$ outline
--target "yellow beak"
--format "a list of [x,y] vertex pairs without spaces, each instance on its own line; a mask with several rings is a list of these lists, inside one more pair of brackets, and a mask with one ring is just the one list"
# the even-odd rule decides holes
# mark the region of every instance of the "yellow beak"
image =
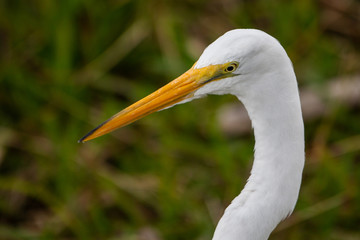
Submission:
[[223,78],[224,73],[223,70],[227,64],[220,64],[216,65],[212,65],[194,70],[194,66],[182,75],[166,85],[118,113],[91,131],[78,141],[80,142],[84,142],[98,137],[108,133],[116,129],[129,124],[152,113],[173,105],[192,96],[192,93],[210,81],[217,80]]

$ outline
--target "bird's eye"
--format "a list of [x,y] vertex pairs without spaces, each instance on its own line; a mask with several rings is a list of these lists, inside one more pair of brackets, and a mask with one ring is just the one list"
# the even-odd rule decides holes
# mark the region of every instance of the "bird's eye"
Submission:
[[234,62],[230,63],[224,70],[225,73],[230,73],[234,71],[235,71],[238,66],[238,63]]
[[226,70],[229,72],[233,71],[234,70],[234,66],[228,66]]

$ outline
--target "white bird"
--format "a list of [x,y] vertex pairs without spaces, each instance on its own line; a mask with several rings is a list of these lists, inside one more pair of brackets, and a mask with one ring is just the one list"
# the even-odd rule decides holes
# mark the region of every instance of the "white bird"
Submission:
[[253,165],[250,176],[244,188],[226,209],[215,230],[213,240],[266,240],[279,222],[291,214],[296,204],[300,188],[305,156],[304,151],[304,130],[297,83],[292,64],[285,51],[278,41],[269,35],[259,30],[249,29],[238,29],[227,32],[206,48],[196,63],[184,74],[158,90],[115,115],[90,132],[79,141],[83,142],[95,138],[130,123],[151,113],[210,94],[231,94],[236,96],[244,105],[247,110],[254,129],[255,141],[255,151]]

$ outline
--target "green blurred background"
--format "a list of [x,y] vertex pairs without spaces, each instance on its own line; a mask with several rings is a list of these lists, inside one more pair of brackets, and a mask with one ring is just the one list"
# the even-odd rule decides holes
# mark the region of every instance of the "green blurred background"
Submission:
[[[180,1],[152,0],[64,0],[60,1],[42,0],[23,1],[17,0],[1,0],[0,5],[0,239],[116,239],[125,240],[192,239],[205,240],[211,238],[218,220],[226,207],[241,190],[247,179],[252,163],[254,138],[251,132],[227,134],[222,128],[218,115],[223,107],[238,100],[231,96],[212,96],[154,114],[111,134],[84,144],[78,144],[77,140],[94,127],[126,106],[165,84],[191,67],[205,47],[226,31],[236,28],[259,28],[276,37],[283,45],[293,62],[300,86],[321,102],[310,117],[305,119],[307,158],[300,197],[294,214],[275,230],[269,239],[360,239],[360,122],[358,81],[360,72],[360,2],[351,0],[313,1],[309,0],[287,1],[186,0]],[[344,91],[331,95],[333,81],[348,84]]]

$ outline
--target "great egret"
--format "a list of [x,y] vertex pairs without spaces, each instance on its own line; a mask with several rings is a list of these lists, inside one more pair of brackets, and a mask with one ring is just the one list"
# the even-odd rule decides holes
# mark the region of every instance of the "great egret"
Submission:
[[304,164],[304,130],[296,78],[293,69],[292,64],[285,51],[277,40],[269,35],[259,30],[249,29],[238,29],[227,32],[206,48],[198,60],[189,70],[179,77],[141,100],[128,107],[100,125],[83,137],[79,142],[84,142],[107,133],[141,118],[151,113],[210,94],[231,94],[236,96],[245,106],[251,119],[256,141],[254,161],[250,176],[244,188],[226,209],[215,230],[213,240],[266,240],[277,224],[291,214],[295,206],[298,196]]

